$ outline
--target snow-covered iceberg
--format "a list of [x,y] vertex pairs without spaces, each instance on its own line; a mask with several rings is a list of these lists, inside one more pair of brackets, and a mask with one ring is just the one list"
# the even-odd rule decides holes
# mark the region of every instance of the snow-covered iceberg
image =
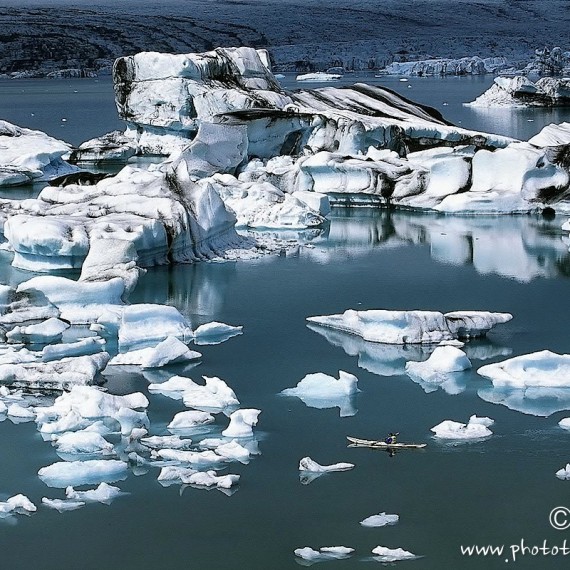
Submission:
[[348,310],[341,314],[325,316],[307,317],[309,322],[360,336],[367,341],[390,344],[432,344],[456,338],[469,338],[483,336],[495,325],[507,322],[512,319],[512,315],[505,313],[497,313],[473,311],[457,311],[445,314],[434,311],[402,311],[374,310],[362,311]]

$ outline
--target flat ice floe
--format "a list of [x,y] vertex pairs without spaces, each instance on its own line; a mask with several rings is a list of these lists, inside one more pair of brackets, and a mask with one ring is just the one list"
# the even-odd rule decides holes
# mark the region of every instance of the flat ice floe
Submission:
[[292,396],[297,397],[303,401],[307,406],[320,409],[335,407],[339,407],[341,417],[351,416],[356,413],[354,397],[359,390],[357,387],[358,379],[353,375],[340,370],[338,379],[323,373],[316,373],[307,375],[293,388],[284,389],[281,393],[286,396]]
[[183,342],[176,337],[171,335],[153,347],[149,347],[118,354],[110,360],[109,365],[140,365],[142,369],[160,368],[169,364],[173,364],[192,361],[201,358],[201,353],[192,350]]
[[393,514],[387,514],[384,512],[376,515],[369,516],[360,522],[361,525],[367,527],[381,527],[389,525],[395,525],[399,520],[399,515]]
[[401,548],[393,549],[381,546],[377,546],[371,552],[377,556],[375,558],[379,561],[388,563],[393,562],[404,560],[410,560],[418,558],[418,556],[412,553]]
[[340,560],[348,558],[353,554],[354,549],[352,548],[341,546],[334,546],[332,547],[322,547],[317,551],[310,547],[299,548],[294,550],[294,554],[298,557],[310,562],[316,562],[332,560]]
[[86,503],[82,501],[69,500],[65,499],[51,499],[43,496],[42,500],[42,504],[49,508],[59,511],[61,513],[78,509],[84,507]]
[[114,446],[98,433],[94,432],[81,431],[74,432],[66,432],[55,438],[53,441],[57,448],[58,452],[68,454],[86,454],[109,455],[114,454]]
[[86,503],[100,503],[109,505],[118,497],[125,494],[120,489],[105,482],[101,482],[97,488],[83,491],[77,491],[71,486],[66,487],[66,496],[68,500]]
[[40,323],[26,326],[17,326],[6,333],[7,340],[12,343],[37,344],[46,344],[60,340],[64,331],[70,327],[69,323],[56,318],[50,318]]
[[507,322],[512,319],[512,315],[505,313],[497,313],[474,311],[457,311],[445,314],[434,311],[402,311],[374,310],[362,311],[348,310],[341,314],[325,316],[308,317],[307,320],[312,323],[357,335],[368,341],[391,344],[432,344],[456,338],[470,338],[483,336],[495,325]]
[[556,477],[562,480],[570,480],[570,463],[567,463],[565,467],[561,469],[556,472]]
[[323,473],[341,471],[345,471],[350,470],[354,468],[354,464],[350,463],[342,462],[329,465],[322,465],[318,463],[309,457],[305,457],[300,460],[299,465],[299,471],[304,471],[314,473]]
[[492,432],[487,427],[494,422],[488,418],[479,418],[473,415],[467,424],[457,422],[450,420],[446,420],[435,426],[430,430],[435,433],[434,437],[451,440],[473,440],[485,438],[491,436]]
[[168,429],[173,431],[182,430],[191,430],[205,426],[214,422],[215,420],[214,416],[206,412],[191,410],[177,413],[167,427]]
[[497,363],[491,364],[481,367],[477,371],[481,376],[491,379],[495,388],[570,388],[570,355],[562,354],[562,355],[546,350],[519,356]]
[[65,462],[58,462],[42,468],[38,472],[38,476],[48,487],[63,488],[70,486],[76,486],[118,481],[126,478],[128,474],[128,468],[126,463],[121,461],[108,459],[110,460],[96,460]]
[[220,322],[214,321],[198,326],[194,331],[194,344],[199,345],[218,344],[232,337],[242,333],[243,327],[241,326],[232,326]]

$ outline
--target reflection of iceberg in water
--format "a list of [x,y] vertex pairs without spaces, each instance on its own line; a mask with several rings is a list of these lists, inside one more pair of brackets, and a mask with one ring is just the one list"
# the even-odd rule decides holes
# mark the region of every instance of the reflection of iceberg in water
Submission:
[[405,365],[408,360],[425,360],[436,346],[430,346],[417,344],[409,345],[393,345],[370,342],[364,340],[358,336],[328,328],[307,324],[309,329],[321,335],[331,344],[342,348],[348,356],[358,356],[358,366],[380,376],[391,376],[404,374]]
[[368,209],[345,209],[341,212],[335,211],[327,233],[313,241],[316,249],[304,251],[306,255],[319,261],[332,260],[341,253],[349,256],[368,252],[370,247],[395,247],[406,244],[429,244],[432,258],[442,262],[458,265],[473,265],[480,274],[496,274],[526,282],[538,277],[554,277],[570,271],[570,253],[561,233],[559,220],[549,221],[537,216],[448,216],[438,214]]
[[478,394],[481,399],[491,403],[503,405],[510,409],[534,416],[547,417],[559,411],[570,410],[570,388],[531,387],[525,388],[512,388],[504,387],[496,388],[492,386],[478,390]]

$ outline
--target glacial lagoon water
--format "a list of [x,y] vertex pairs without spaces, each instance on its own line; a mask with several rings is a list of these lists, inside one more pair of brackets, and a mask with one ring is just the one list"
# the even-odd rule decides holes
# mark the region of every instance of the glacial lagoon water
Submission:
[[[94,504],[63,515],[40,506],[34,516],[0,520],[1,566],[12,569],[115,568],[132,570],[185,568],[205,570],[246,569],[257,570],[298,568],[294,548],[344,545],[357,549],[353,558],[324,564],[346,569],[377,564],[370,552],[378,545],[409,550],[422,558],[397,564],[420,570],[504,568],[513,544],[561,546],[569,531],[554,531],[548,521],[550,511],[559,505],[570,507],[570,482],[557,480],[553,474],[570,460],[570,434],[557,426],[559,420],[570,415],[570,393],[560,391],[529,395],[512,391],[499,393],[474,371],[484,364],[542,349],[568,354],[570,252],[558,218],[550,221],[537,217],[458,218],[368,209],[349,210],[335,209],[323,233],[301,233],[301,247],[259,260],[152,268],[140,281],[130,300],[174,304],[195,325],[213,320],[244,326],[244,333],[219,345],[198,347],[204,356],[199,366],[169,369],[199,380],[201,376],[220,376],[234,389],[243,407],[262,409],[256,433],[261,454],[247,465],[231,464],[229,472],[241,474],[239,489],[231,495],[176,485],[164,488],[157,481],[158,470],[135,469],[118,485],[126,494],[109,505]],[[428,358],[427,350],[377,346],[343,334],[307,327],[306,316],[343,312],[346,308],[429,309],[439,310],[470,309],[512,312],[514,319],[491,333],[488,339],[466,345],[475,370],[462,373],[444,390],[429,391],[403,374],[404,362]],[[6,418],[0,425],[0,499],[22,492],[39,505],[42,497],[63,497],[63,490],[48,488],[37,476],[38,469],[59,459],[53,447],[42,440],[33,423],[14,424]],[[336,375],[339,369],[357,375],[361,392],[338,408],[319,409],[277,394],[313,371]],[[129,369],[104,374],[111,393],[145,392],[150,400],[151,432],[162,434],[173,415],[183,409],[182,403],[147,392],[147,385],[162,375]],[[493,436],[485,441],[453,444],[434,441],[429,429],[446,418],[464,422],[473,414],[494,418]],[[346,434],[374,439],[396,429],[402,440],[429,443],[425,451],[396,453],[346,448]],[[356,464],[352,471],[324,475],[308,484],[299,481],[298,460],[307,455],[322,464],[346,461]],[[516,560],[515,568],[567,568],[567,558],[529,554]],[[360,527],[359,520],[384,511],[401,515],[399,524],[377,529]],[[461,556],[461,545],[505,545],[504,557]],[[0,282],[14,284],[32,276],[9,267],[10,255],[0,251]],[[214,430],[224,429],[226,421],[219,417]],[[67,94],[59,102],[65,109]]]

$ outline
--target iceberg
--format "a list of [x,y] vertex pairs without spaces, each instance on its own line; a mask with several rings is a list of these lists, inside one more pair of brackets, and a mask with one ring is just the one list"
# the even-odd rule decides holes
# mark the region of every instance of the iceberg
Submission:
[[105,482],[101,482],[96,489],[94,489],[83,491],[77,491],[71,486],[66,487],[66,496],[68,500],[86,503],[93,503],[95,502],[109,505],[117,497],[125,494],[120,489]]
[[570,417],[566,417],[568,418],[563,418],[563,419],[559,421],[558,425],[562,428],[566,430],[570,430]]
[[83,507],[86,503],[82,501],[55,499],[43,497],[41,502],[47,507],[59,511],[60,513],[69,511],[76,510]]
[[37,508],[25,495],[19,494],[8,499],[4,502],[0,502],[0,517],[4,517],[8,515],[17,514],[28,514],[37,511]]
[[98,484],[102,482],[112,482],[122,480],[126,478],[128,473],[127,464],[121,461],[108,459],[110,460],[96,460],[65,462],[58,462],[42,468],[38,472],[38,476],[48,487],[64,488],[71,486]]
[[384,512],[376,515],[369,516],[360,522],[361,525],[367,527],[381,527],[389,525],[395,525],[399,520],[399,515],[393,514],[387,514]]
[[241,326],[233,326],[215,321],[213,321],[199,326],[194,331],[194,343],[198,345],[203,344],[217,344],[230,338],[233,336],[241,334],[243,327]]
[[192,448],[192,440],[188,438],[183,439],[178,436],[153,436],[149,437],[143,437],[140,441],[143,446],[153,449],[171,449],[188,450]]
[[519,356],[497,363],[487,365],[478,369],[477,373],[486,378],[490,378],[495,388],[570,388],[570,355],[562,355],[546,350]]
[[160,368],[169,364],[188,362],[201,358],[201,353],[189,349],[187,345],[176,337],[171,335],[155,346],[141,349],[137,349],[124,353],[118,354],[111,359],[109,365],[140,365],[142,369]]
[[386,563],[390,563],[402,560],[410,560],[418,558],[418,556],[412,553],[401,548],[393,549],[381,546],[377,546],[371,552],[377,556],[375,558],[379,561]]
[[507,322],[512,319],[512,315],[505,313],[498,313],[471,311],[457,311],[445,314],[434,311],[397,311],[379,310],[357,311],[349,309],[342,314],[325,316],[307,317],[308,322],[360,336],[367,341],[390,344],[435,344],[456,338],[469,338],[482,336],[495,325]]
[[48,362],[56,360],[60,360],[67,357],[92,355],[100,352],[104,352],[106,343],[105,340],[97,337],[88,337],[72,343],[61,343],[54,345],[49,345],[43,348],[41,355],[42,362]]
[[57,437],[54,442],[57,448],[58,452],[66,454],[86,454],[109,455],[114,454],[114,446],[97,433],[93,432],[77,431],[79,432],[66,432]]
[[169,461],[174,461],[178,463],[189,464],[198,467],[209,466],[207,467],[218,466],[225,463],[229,460],[228,459],[210,450],[202,451],[192,451],[169,449],[159,449],[151,453],[151,456],[163,459]]
[[561,469],[556,472],[556,476],[558,479],[565,480],[570,480],[570,463],[565,466],[565,467]]
[[321,465],[316,462],[309,457],[305,457],[300,460],[299,465],[299,471],[305,471],[315,473],[323,473],[339,471],[345,471],[350,470],[354,468],[354,464],[350,463],[344,463],[342,462],[329,465]]
[[14,418],[29,420],[33,420],[36,418],[36,414],[34,410],[27,407],[22,406],[16,403],[12,403],[7,408],[7,415]]
[[492,57],[482,58],[478,56],[455,58],[441,58],[403,62],[393,62],[381,71],[384,74],[418,76],[474,75],[482,75],[488,73],[493,73],[510,66],[504,57]]
[[228,489],[238,484],[240,476],[231,474],[219,476],[212,470],[204,472],[197,471],[191,468],[178,467],[174,466],[163,467],[158,477],[158,481],[162,483],[175,483],[189,484],[193,486],[210,488],[214,487],[222,489]]
[[71,146],[64,142],[51,137],[42,132],[20,127],[3,120],[0,123],[0,187],[28,184],[34,181],[47,180],[76,171],[77,167],[68,164],[61,158],[71,150]]
[[60,340],[64,331],[69,328],[70,324],[56,318],[51,318],[41,323],[27,326],[17,326],[6,333],[7,341],[13,343],[36,344],[46,344]]
[[230,414],[230,422],[227,428],[222,433],[223,436],[231,438],[248,438],[253,437],[253,427],[257,425],[259,415],[262,411],[255,409],[239,409]]
[[197,428],[213,423],[215,420],[214,416],[206,412],[192,410],[177,413],[167,427],[170,430],[190,430]]
[[322,72],[316,72],[312,73],[301,74],[296,77],[296,81],[318,82],[323,82],[334,81],[342,79],[343,75],[339,74],[330,73]]
[[331,376],[321,373],[310,374],[306,376],[299,382],[295,388],[287,388],[280,393],[286,396],[294,396],[300,398],[307,406],[320,409],[334,407],[339,407],[341,417],[351,416],[356,413],[354,405],[354,397],[359,390],[357,387],[358,379],[353,375],[343,371],[339,371],[339,378],[338,380]]
[[492,432],[488,428],[488,418],[484,418],[482,421],[474,416],[472,416],[467,424],[462,423],[449,420],[446,420],[435,426],[431,430],[437,438],[452,440],[477,440],[491,436]]
[[317,562],[331,560],[342,560],[350,557],[355,550],[352,548],[341,546],[335,546],[333,547],[322,547],[317,551],[310,547],[299,548],[294,550],[294,554],[301,559],[311,562]]

